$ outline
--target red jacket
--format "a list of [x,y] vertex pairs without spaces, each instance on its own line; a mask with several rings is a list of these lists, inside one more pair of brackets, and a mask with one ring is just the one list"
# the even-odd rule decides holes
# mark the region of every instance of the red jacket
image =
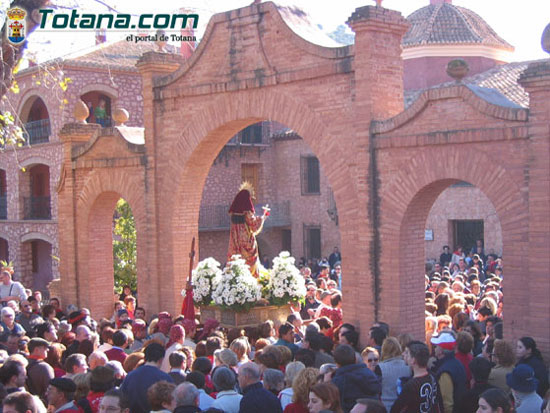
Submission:
[[304,406],[301,402],[294,402],[287,405],[284,410],[284,413],[309,413],[309,412],[308,408]]
[[127,354],[125,353],[123,349],[115,347],[114,347],[104,353],[110,361],[113,360],[119,361],[123,365],[126,358],[127,358]]
[[463,353],[457,351],[455,354],[455,358],[460,361],[463,366],[464,366],[466,373],[467,381],[466,386],[469,390],[470,386],[470,382],[472,377],[471,372],[469,367],[469,363],[473,360],[473,355],[470,353],[467,354]]

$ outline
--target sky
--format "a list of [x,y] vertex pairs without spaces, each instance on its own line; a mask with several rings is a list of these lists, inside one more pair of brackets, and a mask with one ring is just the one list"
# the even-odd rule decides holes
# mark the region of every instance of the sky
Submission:
[[[453,5],[467,8],[477,13],[504,39],[516,48],[513,59],[515,61],[540,59],[550,57],[541,49],[540,42],[542,33],[546,25],[550,23],[550,0],[452,0]],[[344,23],[357,7],[376,4],[373,0],[340,0],[336,2],[313,0],[280,0],[276,3],[285,4],[294,4],[299,6],[311,15],[314,22],[320,24],[329,31]],[[383,0],[382,7],[400,11],[405,17],[414,11],[429,4],[429,0]],[[215,10],[219,12],[249,5],[252,0],[202,0],[200,5],[206,10],[211,11]],[[128,2],[136,5],[136,0],[116,0],[112,3],[122,5]]]
[[[516,48],[512,60],[519,61],[541,59],[550,57],[541,48],[541,35],[546,25],[550,23],[550,0],[453,0],[454,5],[467,8],[477,13],[505,40]],[[81,9],[85,8],[97,11],[105,11],[107,6],[122,12],[137,14],[150,12],[157,13],[169,13],[180,7],[189,7],[198,11],[203,29],[212,14],[249,5],[253,0],[193,0],[165,1],[161,3],[145,0],[51,0],[52,3],[61,4],[66,8],[75,7]],[[344,24],[355,8],[367,5],[375,5],[374,0],[341,0],[334,2],[307,0],[276,0],[279,5],[297,5],[310,15],[313,22],[322,26],[325,32],[331,32],[339,25]],[[414,11],[429,4],[429,0],[383,0],[383,7],[400,11],[405,17]],[[46,39],[57,51],[69,49],[61,46],[59,40]],[[35,32],[32,38],[44,41],[44,37],[54,35],[49,33],[40,33]],[[34,48],[41,51],[44,46],[40,43]],[[64,37],[75,38],[74,32]],[[88,41],[94,37],[88,35]],[[3,4],[7,0],[0,0]],[[31,44],[30,51],[34,50]]]

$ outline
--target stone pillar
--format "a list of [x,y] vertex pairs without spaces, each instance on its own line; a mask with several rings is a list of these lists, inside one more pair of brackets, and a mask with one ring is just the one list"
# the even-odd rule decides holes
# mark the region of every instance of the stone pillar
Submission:
[[[522,329],[515,326],[514,331],[523,334],[532,336],[548,361],[550,357],[550,330],[549,326],[550,310],[550,277],[548,271],[550,265],[550,192],[550,60],[530,64],[520,77],[519,82],[529,94],[529,116],[528,125],[529,131],[530,159],[527,179],[529,180],[529,240],[528,259],[529,267],[524,277],[517,277],[519,285],[506,286],[507,289],[528,289],[526,296],[530,298],[528,302],[520,303],[524,314],[518,315],[517,320],[521,320]],[[506,317],[504,323],[509,323]],[[505,300],[505,314],[507,305]]]
[[369,328],[374,321],[390,321],[380,319],[380,291],[381,276],[380,265],[380,248],[378,198],[378,171],[374,146],[371,141],[370,128],[372,120],[381,120],[395,115],[403,110],[403,64],[401,58],[401,39],[409,25],[399,12],[393,11],[377,6],[365,6],[355,10],[347,23],[355,33],[355,53],[353,66],[355,79],[354,90],[355,97],[353,127],[354,133],[349,142],[352,153],[348,153],[350,169],[356,178],[356,190],[360,204],[355,216],[360,216],[353,224],[353,228],[347,228],[344,217],[342,217],[341,233],[351,232],[358,234],[354,245],[347,245],[342,234],[342,249],[344,256],[352,256],[354,260],[360,260],[358,266],[362,269],[360,273],[354,275],[348,290],[344,285],[345,303],[355,303],[354,308],[345,307],[346,319],[352,322],[356,320],[360,323],[361,340],[364,344],[368,337]]
[[156,160],[163,157],[163,153],[158,153],[157,144],[155,139],[156,133],[155,121],[157,108],[154,101],[155,95],[155,78],[169,75],[178,69],[183,61],[181,55],[155,52],[148,52],[143,55],[136,65],[142,77],[143,111],[144,115],[145,143],[147,156],[145,193],[146,199],[146,234],[138,234],[138,237],[144,236],[147,238],[149,247],[147,263],[142,260],[137,262],[147,264],[147,269],[138,269],[138,274],[145,274],[145,277],[138,277],[138,290],[140,306],[145,306],[149,315],[166,309],[172,313],[179,310],[176,303],[167,302],[166,298],[161,297],[160,288],[160,277],[162,273],[157,254],[162,247],[159,240],[158,199],[156,192],[157,187]]
[[60,183],[58,190],[58,212],[59,220],[58,229],[60,262],[59,267],[61,288],[59,288],[63,308],[68,304],[82,305],[82,289],[88,287],[79,283],[78,252],[78,243],[76,223],[76,197],[78,181],[72,163],[72,148],[88,141],[94,134],[99,132],[100,124],[71,123],[65,125],[60,132],[60,139],[63,145],[63,156]]

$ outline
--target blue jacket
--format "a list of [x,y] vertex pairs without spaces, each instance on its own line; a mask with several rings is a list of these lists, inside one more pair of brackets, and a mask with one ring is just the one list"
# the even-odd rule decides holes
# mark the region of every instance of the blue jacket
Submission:
[[265,389],[261,383],[257,382],[248,386],[243,389],[243,397],[240,403],[240,413],[282,413],[282,408],[279,399],[272,393]]
[[289,342],[283,339],[279,338],[279,340],[273,345],[277,345],[284,346],[290,349],[292,353],[293,358],[294,357],[299,348],[296,344]]
[[448,352],[442,359],[438,360],[435,366],[435,374],[438,380],[443,373],[448,373],[451,377],[453,384],[453,412],[462,413],[459,409],[459,405],[461,400],[466,393],[467,389],[466,386],[467,378],[465,369],[461,362],[455,358],[454,353]]
[[121,389],[124,394],[130,401],[131,406],[130,411],[133,413],[148,413],[151,409],[147,397],[147,390],[156,382],[164,380],[173,383],[173,379],[168,374],[153,366],[147,365],[142,365],[128,374],[121,385]]
[[381,384],[377,376],[362,363],[343,366],[337,369],[334,374],[332,381],[339,389],[343,411],[347,413],[354,407],[357,399],[362,398],[378,398],[381,391]]
[[524,359],[521,359],[516,365],[522,364],[526,364],[532,367],[534,371],[535,376],[539,382],[537,392],[543,398],[550,386],[549,383],[549,377],[548,370],[544,363],[541,359],[532,355]]

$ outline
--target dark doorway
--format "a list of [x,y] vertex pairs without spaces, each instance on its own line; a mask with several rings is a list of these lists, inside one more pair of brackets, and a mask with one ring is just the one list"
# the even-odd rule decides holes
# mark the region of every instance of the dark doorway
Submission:
[[291,243],[292,238],[292,234],[290,229],[283,229],[282,232],[282,251],[287,251],[292,254],[292,241]]
[[465,253],[469,252],[476,244],[476,240],[480,239],[484,239],[484,220],[452,220],[453,236],[453,243],[456,249],[458,245],[462,246]]
[[321,226],[312,226],[304,225],[304,250],[307,259],[321,259]]

